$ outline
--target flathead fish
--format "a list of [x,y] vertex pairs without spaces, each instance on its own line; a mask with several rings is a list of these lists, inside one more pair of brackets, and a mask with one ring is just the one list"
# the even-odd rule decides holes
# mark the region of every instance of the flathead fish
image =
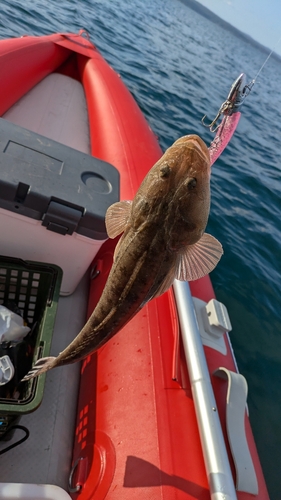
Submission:
[[133,201],[123,201],[113,204],[106,212],[106,226],[109,238],[114,238],[123,233],[116,247],[113,264],[101,297],[89,320],[74,340],[56,357],[41,358],[23,380],[27,380],[55,367],[79,361],[103,345],[114,335],[150,300],[164,293],[172,284],[175,278],[182,280],[197,280],[213,270],[223,253],[221,245],[214,237],[205,233],[210,207],[210,160],[208,148],[197,135],[187,135],[177,140],[151,169],[144,179]]

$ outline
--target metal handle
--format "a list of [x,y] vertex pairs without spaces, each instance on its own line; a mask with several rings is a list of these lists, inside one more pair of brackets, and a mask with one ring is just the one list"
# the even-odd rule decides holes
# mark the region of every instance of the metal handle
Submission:
[[211,500],[237,500],[237,497],[219,418],[207,364],[196,319],[190,289],[188,283],[175,280],[173,284],[181,327],[182,337],[194,402],[202,448],[211,496]]
[[69,477],[69,481],[68,488],[70,493],[76,493],[81,490],[82,486],[83,485],[77,484],[76,486],[72,486],[72,482],[74,473],[80,461],[84,460],[82,459],[84,458],[80,457],[74,462],[74,464],[72,467]]

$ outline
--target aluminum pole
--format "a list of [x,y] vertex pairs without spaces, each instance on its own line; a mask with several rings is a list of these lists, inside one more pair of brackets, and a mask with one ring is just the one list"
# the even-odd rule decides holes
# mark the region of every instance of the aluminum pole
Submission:
[[237,497],[223,435],[207,364],[195,313],[191,294],[188,282],[175,280],[173,285],[176,299],[186,360],[189,374],[195,408],[199,430],[205,465],[211,496],[211,500],[237,500]]

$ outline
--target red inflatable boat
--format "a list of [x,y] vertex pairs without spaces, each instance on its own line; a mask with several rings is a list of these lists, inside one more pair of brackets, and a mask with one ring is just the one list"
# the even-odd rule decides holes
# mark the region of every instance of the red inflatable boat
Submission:
[[[30,430],[29,439],[0,458],[0,498],[70,498],[84,500],[167,499],[232,500],[269,499],[250,425],[246,402],[248,384],[237,369],[227,332],[231,327],[225,306],[216,301],[209,276],[189,284],[178,282],[165,294],[150,302],[114,337],[96,353],[86,358],[81,365],[72,365],[48,372],[42,405],[33,413],[22,416],[21,423]],[[120,178],[120,199],[131,200],[145,175],[162,154],[156,138],[127,88],[84,33],[21,38],[0,41],[1,82],[0,87],[1,130],[9,137],[3,147],[18,165],[30,163],[33,175],[18,182],[12,208],[0,200],[0,218],[6,221],[1,233],[0,254],[57,265],[63,269],[64,278],[52,343],[52,353],[58,354],[79,331],[86,319],[86,304],[90,315],[99,299],[111,266],[116,240],[106,240],[100,215],[93,215],[93,225],[98,224],[94,236],[84,227],[85,213],[72,232],[60,228],[65,224],[57,220],[46,230],[40,219],[46,220],[46,215],[32,215],[26,212],[27,199],[40,169],[44,170],[43,188],[51,175],[54,191],[63,173],[66,177],[62,187],[68,184],[66,161],[79,151],[78,161],[91,163],[91,155],[97,159],[94,168],[100,173],[90,174],[87,166],[81,175],[83,182],[101,197],[118,191],[118,171]],[[56,204],[60,197],[64,209],[77,211],[82,204],[72,195],[54,192],[50,200]],[[3,420],[7,411],[0,412]],[[17,180],[17,169],[12,174]],[[69,253],[73,244],[74,255]],[[93,213],[100,214],[98,207]]]

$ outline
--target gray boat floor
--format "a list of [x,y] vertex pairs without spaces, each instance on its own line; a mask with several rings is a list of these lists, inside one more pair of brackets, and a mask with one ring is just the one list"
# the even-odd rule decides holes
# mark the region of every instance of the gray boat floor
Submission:
[[[42,403],[36,411],[21,418],[19,424],[28,427],[30,435],[26,441],[15,448],[0,456],[0,482],[10,482],[52,484],[59,486],[67,490],[68,481],[71,464],[73,442],[75,427],[77,400],[80,371],[80,363],[76,363],[52,370],[47,374],[43,399]],[[64,349],[77,334],[85,323],[88,295],[88,287],[89,279],[87,273],[81,281],[74,293],[67,297],[60,297],[59,302],[52,342],[51,355],[56,355]],[[17,429],[11,441],[0,441],[0,451],[23,436],[23,432]]]

